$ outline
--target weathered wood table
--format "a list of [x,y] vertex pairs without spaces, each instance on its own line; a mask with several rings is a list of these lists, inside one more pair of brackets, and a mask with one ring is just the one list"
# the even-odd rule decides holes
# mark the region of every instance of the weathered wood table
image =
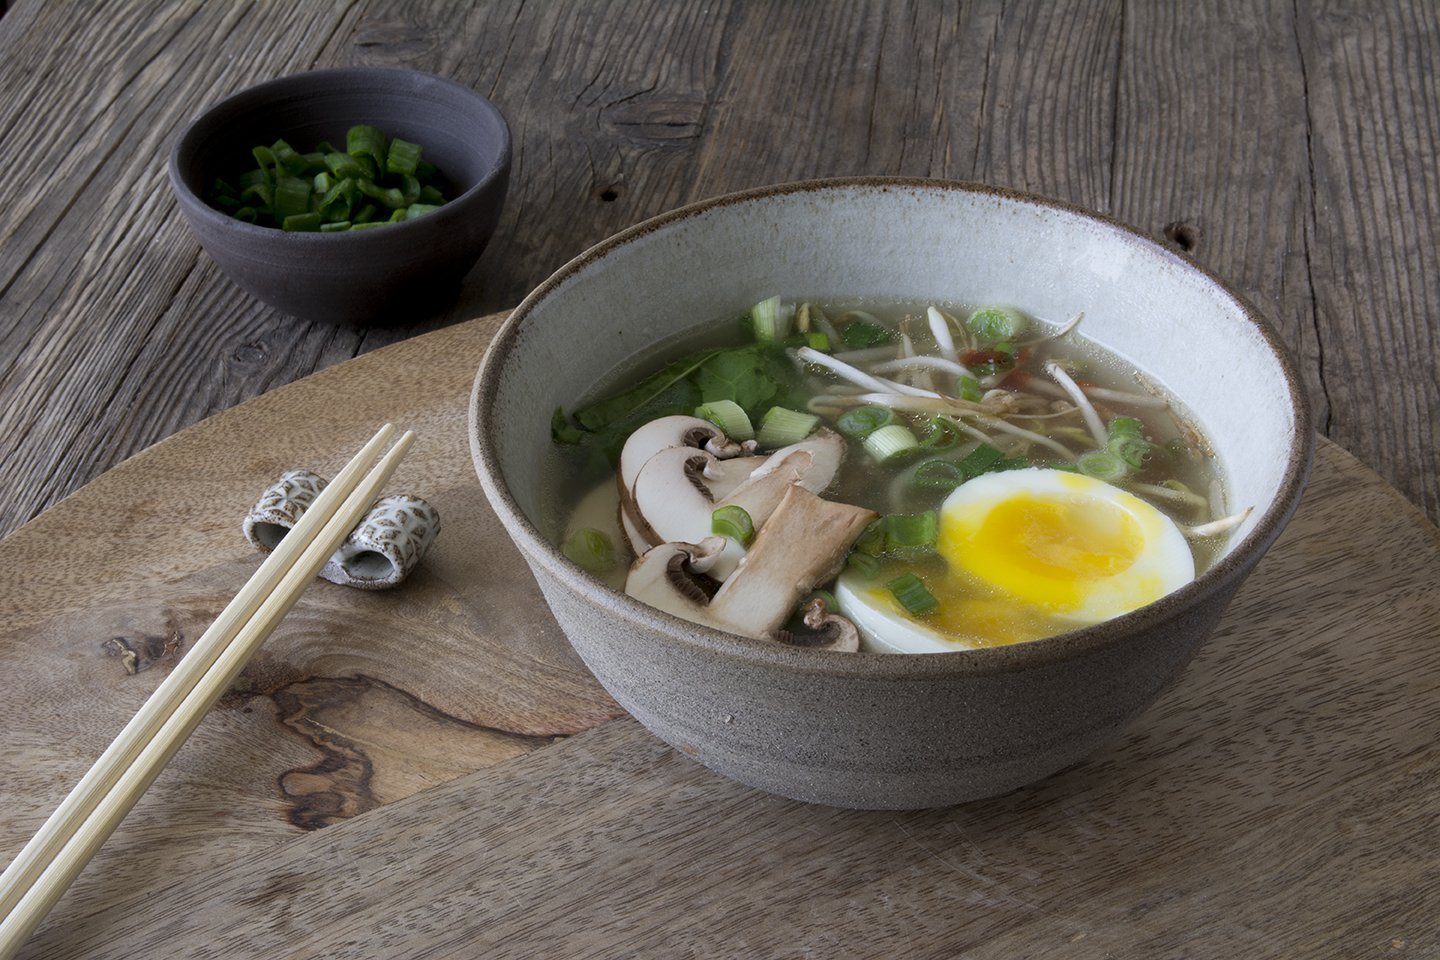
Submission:
[[[0,2],[0,519],[0,672],[7,724],[0,760],[0,860],[7,862],[255,565],[233,526],[255,491],[286,465],[332,468],[382,419],[401,416],[423,439],[397,481],[433,498],[451,524],[416,581],[384,599],[318,584],[118,832],[22,957],[654,956],[1440,957],[1436,822],[1440,817],[1440,548],[1437,474],[1440,176],[1440,29],[1430,4],[879,3],[54,3]],[[485,506],[464,451],[463,396],[494,319],[570,255],[628,224],[690,200],[761,183],[860,172],[985,180],[1086,205],[1135,224],[1226,279],[1268,313],[1298,356],[1325,434],[1308,500],[1201,657],[1128,738],[1082,767],[1011,796],[953,810],[897,815],[849,813],[788,803],[721,780],[655,741],[620,713],[572,656]],[[406,65],[443,73],[489,94],[510,118],[516,142],[511,198],[495,241],[448,312],[364,330],[314,326],[274,313],[230,285],[189,236],[164,183],[163,162],[176,131],[209,101],[274,74],[345,63]],[[221,410],[228,411],[112,470],[133,454]]]

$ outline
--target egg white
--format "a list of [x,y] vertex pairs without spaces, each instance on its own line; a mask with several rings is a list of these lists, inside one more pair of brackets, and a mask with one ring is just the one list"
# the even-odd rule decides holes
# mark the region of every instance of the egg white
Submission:
[[940,652],[1033,639],[1108,620],[1153,601],[1195,579],[1193,554],[1176,524],[1149,503],[1110,484],[1078,474],[1041,468],[985,474],[958,487],[940,508],[938,551],[950,568],[944,575],[929,571],[922,578],[941,601],[941,609],[926,619],[910,617],[883,585],[892,572],[872,581],[849,570],[838,579],[835,592],[841,610],[856,623],[867,648],[878,652],[915,653]]

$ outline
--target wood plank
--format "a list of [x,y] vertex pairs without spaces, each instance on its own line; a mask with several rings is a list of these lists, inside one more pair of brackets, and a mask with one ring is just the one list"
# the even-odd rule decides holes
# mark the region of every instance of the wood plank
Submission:
[[[1426,3],[1410,0],[1371,17],[1360,4],[1238,0],[1214,6],[981,0],[939,4],[850,3],[819,16],[788,4],[526,3],[505,0],[464,8],[438,1],[359,0],[348,5],[142,3],[127,0],[97,13],[78,3],[20,3],[0,24],[0,162],[15,163],[22,149],[50,174],[41,190],[21,177],[0,184],[0,534],[158,438],[271,387],[393,341],[509,305],[579,249],[639,219],[700,197],[766,182],[849,173],[895,173],[985,179],[1110,211],[1158,237],[1184,234],[1195,258],[1261,305],[1297,352],[1322,422],[1437,518],[1440,486],[1431,467],[1440,400],[1433,377],[1387,375],[1377,356],[1434,356],[1435,254],[1424,242],[1437,221],[1435,173],[1428,162],[1440,124],[1434,77],[1440,42]],[[248,300],[197,250],[162,183],[169,140],[201,106],[247,84],[296,69],[350,63],[409,65],[441,72],[489,93],[514,121],[517,153],[511,200],[493,244],[449,311],[364,331],[304,325]]]
[[1440,516],[1440,484],[1434,451],[1440,448],[1440,382],[1436,373],[1440,344],[1440,258],[1432,238],[1440,224],[1440,174],[1433,159],[1440,154],[1440,27],[1432,4],[1408,3],[1375,6],[1357,1],[1298,5],[1305,13],[1297,37],[1307,98],[1306,120],[1315,195],[1306,248],[1324,350],[1321,362],[1332,414],[1326,432],[1368,462],[1385,465],[1382,474],[1432,516]]
[[[1432,642],[1440,616],[1440,533],[1353,458],[1322,442],[1313,485],[1293,523],[1242,590],[1220,630],[1181,679],[1124,739],[1083,765],[1004,797],[945,810],[871,813],[810,806],[765,795],[712,775],[625,719],[285,844],[251,852],[142,896],[119,889],[95,913],[46,928],[27,956],[140,958],[167,951],[218,957],[844,956],[863,957],[1283,957],[1428,956],[1440,950],[1440,873],[1430,855],[1440,779],[1440,649]],[[1375,523],[1359,536],[1345,522],[1359,511]]]
[[330,476],[381,422],[394,417],[421,435],[392,485],[425,496],[441,514],[442,530],[421,568],[397,591],[368,594],[320,582],[310,589],[85,874],[54,916],[61,921],[111,895],[116,880],[132,892],[153,891],[162,878],[202,870],[217,853],[210,843],[218,828],[237,854],[290,839],[609,720],[621,711],[588,674],[544,608],[537,586],[485,503],[469,460],[464,405],[482,351],[499,320],[457,326],[359,359],[226,412],[118,467],[0,544],[0,677],[6,705],[6,749],[0,752],[0,861],[11,858],[253,571],[259,558],[240,535],[239,520],[265,487],[285,469],[300,465]]

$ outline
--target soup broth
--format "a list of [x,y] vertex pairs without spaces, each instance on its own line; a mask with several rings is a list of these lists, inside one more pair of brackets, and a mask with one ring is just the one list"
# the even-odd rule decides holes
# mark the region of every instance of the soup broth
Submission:
[[[802,644],[825,614],[853,619],[868,649],[897,652],[940,651],[1032,640],[1116,616],[1173,590],[1213,563],[1234,524],[1209,444],[1187,423],[1181,407],[1132,366],[1082,337],[1075,325],[1041,321],[1009,308],[951,302],[787,301],[772,297],[738,320],[728,317],[635,358],[597,384],[568,415],[557,410],[553,433],[563,461],[566,514],[553,525],[563,551],[620,589],[657,538],[638,514],[620,460],[636,430],[665,417],[700,415],[746,446],[704,467],[707,476],[807,445],[844,452],[839,469],[817,494],[876,514],[843,549],[840,574],[806,587],[810,625],[799,606],[775,638]],[[710,531],[696,527],[692,541],[715,531],[729,535],[726,551],[751,563],[740,532],[715,515]],[[725,596],[704,569],[689,572],[702,594]],[[721,488],[691,475],[691,486],[710,497]]]

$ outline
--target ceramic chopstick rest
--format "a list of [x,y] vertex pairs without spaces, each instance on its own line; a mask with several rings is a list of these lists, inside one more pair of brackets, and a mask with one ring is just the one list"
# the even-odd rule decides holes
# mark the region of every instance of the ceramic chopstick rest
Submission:
[[284,472],[278,481],[268,488],[245,517],[242,528],[246,539],[258,549],[266,553],[273,551],[289,530],[294,526],[328,483],[324,478],[305,470],[293,469]]
[[[402,494],[385,496],[376,501],[320,572],[321,577],[333,583],[367,589],[385,589],[397,585],[416,567],[439,531],[439,515],[424,499]],[[242,522],[243,531],[248,541],[263,552],[272,551],[289,529],[293,527],[327,484],[326,480],[306,470],[288,470],[264,492]]]
[[375,503],[322,570],[321,576],[332,582],[367,589],[384,589],[400,583],[420,561],[439,529],[439,515],[424,499],[402,494],[383,497]]

